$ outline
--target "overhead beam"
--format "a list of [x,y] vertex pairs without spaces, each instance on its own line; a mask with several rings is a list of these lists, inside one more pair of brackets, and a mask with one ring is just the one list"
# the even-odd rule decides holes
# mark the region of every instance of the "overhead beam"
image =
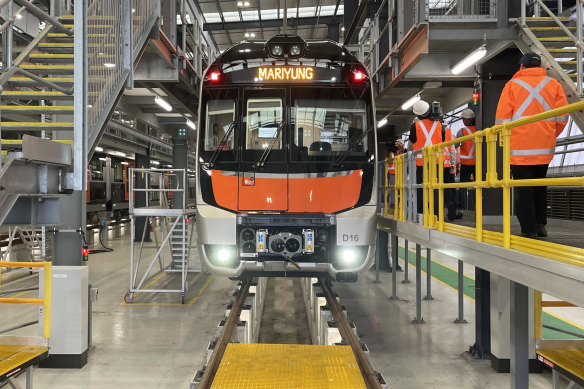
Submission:
[[[283,27],[283,20],[279,19],[258,21],[253,21],[214,23],[204,23],[203,29],[205,31],[242,30],[256,28],[279,28]],[[324,16],[319,18],[313,17],[292,18],[288,19],[288,27],[303,26],[313,26],[317,24],[324,25],[342,23],[342,16]]]

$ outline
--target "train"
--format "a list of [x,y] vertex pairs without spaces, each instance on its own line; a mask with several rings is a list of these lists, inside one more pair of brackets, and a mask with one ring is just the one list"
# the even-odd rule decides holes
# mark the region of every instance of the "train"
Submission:
[[200,88],[196,176],[196,225],[199,253],[204,265],[210,272],[236,279],[247,277],[322,277],[343,282],[357,281],[360,273],[371,268],[375,253],[377,193],[375,189],[377,152],[374,97],[370,78],[366,69],[347,49],[335,42],[322,40],[307,41],[296,35],[277,35],[266,41],[244,41],[223,52],[206,70]]

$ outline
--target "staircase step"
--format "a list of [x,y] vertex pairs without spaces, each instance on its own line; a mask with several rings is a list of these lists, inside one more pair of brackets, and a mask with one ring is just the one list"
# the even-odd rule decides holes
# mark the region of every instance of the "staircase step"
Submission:
[[46,52],[53,53],[67,53],[74,54],[74,43],[72,42],[63,43],[49,42],[38,43],[38,48]]
[[[565,32],[559,27],[530,27],[530,30],[539,38],[543,37],[566,36]],[[574,33],[575,33],[576,27],[566,27],[570,30]]]
[[73,114],[74,108],[73,106],[46,106],[24,105],[1,105],[0,108],[3,113],[12,113],[35,114]]
[[575,54],[577,53],[577,49],[575,48],[551,48],[547,51],[553,54],[559,53],[562,54],[568,53],[569,54]]
[[[15,76],[9,78],[8,83],[20,86],[35,86],[39,84],[36,81],[30,78],[26,77]],[[75,79],[71,77],[43,77],[43,80],[54,83],[60,86],[67,87],[72,85]]]
[[31,62],[54,63],[64,63],[73,64],[74,60],[74,54],[52,53],[54,54],[38,53],[34,53],[29,55],[29,59]]
[[[540,41],[546,49],[556,48],[557,49],[570,48],[574,46],[574,44],[570,39],[569,41],[563,40],[555,40],[547,38],[540,38]],[[544,39],[548,39],[549,40],[544,40]]]
[[45,130],[58,131],[73,131],[73,122],[68,123],[66,122],[62,123],[44,122],[46,123],[38,122],[1,122],[0,124],[3,130],[18,131],[41,131]]
[[56,75],[69,74],[73,74],[74,70],[74,65],[41,65],[23,64],[19,66],[20,68],[31,72],[37,74],[47,74]]
[[73,95],[67,95],[61,92],[57,91],[3,91],[1,95],[2,100],[52,100],[73,99]]

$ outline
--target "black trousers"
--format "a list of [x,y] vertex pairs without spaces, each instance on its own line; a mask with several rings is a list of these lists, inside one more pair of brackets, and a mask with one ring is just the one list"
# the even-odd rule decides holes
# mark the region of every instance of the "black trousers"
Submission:
[[[541,186],[535,187],[515,187],[515,205],[516,213],[520,223],[522,233],[536,233],[538,224],[547,225],[547,187]],[[511,165],[511,171],[513,179],[532,179],[545,178],[547,173],[548,165]]]
[[[460,209],[473,209],[475,208],[471,205],[475,203],[474,196],[474,191],[470,191],[466,188],[459,188],[459,199],[458,204]],[[460,182],[471,182],[471,175],[474,175],[475,171],[475,165],[461,165],[460,176]]]
[[[456,205],[456,190],[452,188],[444,189],[444,202],[446,206],[450,202],[454,202]],[[417,189],[417,213],[419,214],[423,213],[424,209],[423,196],[423,189]],[[444,168],[444,183],[454,183],[454,175],[450,172],[450,168]],[[416,166],[416,183],[419,184],[423,183],[423,166]],[[438,192],[436,189],[434,192],[434,212],[437,216],[438,212]]]

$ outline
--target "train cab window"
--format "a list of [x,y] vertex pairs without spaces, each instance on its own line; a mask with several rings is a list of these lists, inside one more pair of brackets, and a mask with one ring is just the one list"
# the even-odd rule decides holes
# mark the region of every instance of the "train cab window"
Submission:
[[315,157],[336,155],[340,152],[348,152],[355,155],[363,155],[367,152],[368,142],[366,130],[367,114],[365,102],[360,100],[338,100],[324,99],[320,100],[310,99],[296,99],[293,114],[293,121],[295,125],[294,143],[301,156]]
[[[207,102],[207,116],[205,144],[205,151],[213,151],[217,149],[235,119],[235,104],[234,100],[215,100]],[[234,150],[234,131],[232,131],[228,139],[225,140],[225,144],[223,150]]]
[[271,149],[276,150],[282,149],[282,131],[278,132],[279,127],[282,123],[282,99],[251,99],[247,100],[247,115],[245,119],[246,133],[246,150],[258,150],[267,149],[271,144]]

